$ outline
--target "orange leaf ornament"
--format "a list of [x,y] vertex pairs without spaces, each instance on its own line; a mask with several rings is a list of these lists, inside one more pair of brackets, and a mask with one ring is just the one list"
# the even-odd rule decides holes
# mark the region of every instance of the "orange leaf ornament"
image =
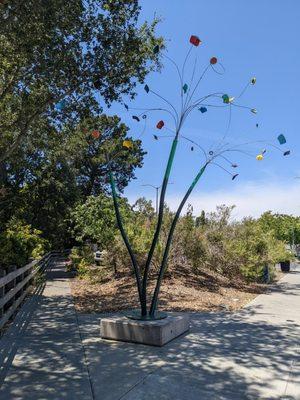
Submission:
[[162,129],[164,125],[164,121],[162,120],[161,120],[157,123],[156,128],[158,129]]
[[94,139],[98,139],[100,136],[100,132],[97,130],[93,130],[91,134]]

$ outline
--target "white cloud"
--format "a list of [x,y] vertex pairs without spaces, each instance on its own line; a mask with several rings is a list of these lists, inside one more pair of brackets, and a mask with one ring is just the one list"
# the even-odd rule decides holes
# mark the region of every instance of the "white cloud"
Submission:
[[[300,181],[295,180],[288,183],[281,184],[278,182],[274,183],[264,182],[256,183],[250,182],[236,186],[230,189],[209,192],[205,191],[201,192],[200,190],[190,196],[188,203],[192,205],[194,209],[194,214],[197,215],[203,210],[207,212],[214,211],[217,205],[223,204],[236,206],[233,212],[233,219],[240,219],[247,216],[258,217],[264,212],[268,210],[275,212],[300,215]],[[168,195],[166,201],[172,210],[176,210],[182,198],[181,195]]]

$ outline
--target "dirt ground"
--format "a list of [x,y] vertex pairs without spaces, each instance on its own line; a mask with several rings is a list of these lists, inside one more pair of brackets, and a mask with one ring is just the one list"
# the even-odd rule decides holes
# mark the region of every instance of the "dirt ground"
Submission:
[[[228,278],[215,274],[204,272],[200,275],[194,276],[186,275],[184,276],[166,277],[163,283],[160,296],[159,309],[167,311],[218,311],[223,310],[232,311],[237,310],[243,307],[258,295],[265,292],[271,285],[253,283],[247,284],[241,281],[230,281]],[[96,313],[116,311],[132,309],[138,307],[137,293],[134,277],[120,274],[116,277],[107,279],[101,283],[93,283],[87,279],[74,278],[71,282],[72,293],[74,297],[77,311],[83,313]],[[152,280],[149,285],[149,293],[152,293],[154,288],[154,281]],[[275,281],[283,277],[282,273],[278,272]]]

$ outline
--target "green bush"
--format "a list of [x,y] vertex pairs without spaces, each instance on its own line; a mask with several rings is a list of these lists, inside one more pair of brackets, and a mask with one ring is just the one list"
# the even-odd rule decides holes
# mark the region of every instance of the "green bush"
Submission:
[[172,246],[172,251],[176,253],[177,261],[177,266],[175,257],[171,258],[174,265],[170,263],[169,267],[173,268],[182,267],[182,262],[179,266],[178,260],[184,259],[186,266],[190,265],[195,273],[205,268],[222,274],[232,279],[239,277],[248,281],[261,281],[265,267],[270,266],[271,276],[275,274],[271,266],[283,260],[290,260],[294,257],[286,248],[285,242],[278,239],[274,230],[265,228],[260,219],[256,220],[248,218],[240,222],[232,222],[230,218],[233,207],[219,206],[216,212],[208,214],[205,218],[205,223],[199,224],[197,219],[194,220],[189,212],[180,219]]
[[[168,262],[168,273],[197,274],[206,269],[217,272],[231,279],[239,278],[249,281],[261,281],[266,266],[270,266],[271,276],[275,274],[271,266],[283,260],[289,260],[293,258],[292,254],[287,250],[285,241],[279,238],[274,229],[267,226],[262,219],[254,219],[248,218],[238,222],[231,221],[231,214],[234,207],[227,207],[223,205],[218,207],[216,211],[208,214],[202,213],[200,218],[193,217],[193,207],[189,207],[187,213],[180,218],[174,236]],[[116,227],[110,201],[106,197],[94,198],[89,199],[85,206],[77,209],[76,216],[76,226],[80,239],[86,237],[98,243],[101,249],[107,251],[102,263],[103,271],[112,271],[116,273],[122,270],[132,271],[131,262],[121,237]],[[120,201],[124,225],[138,262],[142,271],[149,250],[156,222],[156,216],[151,203],[142,198],[138,200],[131,209],[125,201]],[[160,238],[152,262],[151,274],[155,275],[160,264],[172,219],[174,215],[166,206]],[[95,262],[83,247],[70,256],[80,276],[95,276],[100,273],[100,269],[91,268],[88,273],[88,266]],[[97,223],[92,222],[97,219]]]
[[0,233],[0,264],[2,268],[11,265],[22,266],[26,264],[30,257],[37,258],[42,256],[48,248],[48,243],[41,236],[41,231],[34,229],[23,221],[13,218],[12,218],[6,226],[3,232]]
[[77,247],[73,247],[72,249],[69,257],[71,261],[71,267],[76,271],[77,275],[81,278],[83,278],[89,275],[89,266],[91,266],[94,262],[94,257],[93,252],[89,246],[85,245],[86,246]]

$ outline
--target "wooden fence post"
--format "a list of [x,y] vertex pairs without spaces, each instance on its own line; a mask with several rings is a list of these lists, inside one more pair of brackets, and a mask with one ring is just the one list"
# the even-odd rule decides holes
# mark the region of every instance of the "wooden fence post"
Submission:
[[[0,300],[3,296],[4,298],[5,290],[5,286],[1,286],[3,287],[0,287]],[[5,270],[0,269],[0,278],[4,277],[6,274]],[[3,309],[5,308],[3,307],[1,307],[0,310],[0,319],[1,319],[4,313]]]

